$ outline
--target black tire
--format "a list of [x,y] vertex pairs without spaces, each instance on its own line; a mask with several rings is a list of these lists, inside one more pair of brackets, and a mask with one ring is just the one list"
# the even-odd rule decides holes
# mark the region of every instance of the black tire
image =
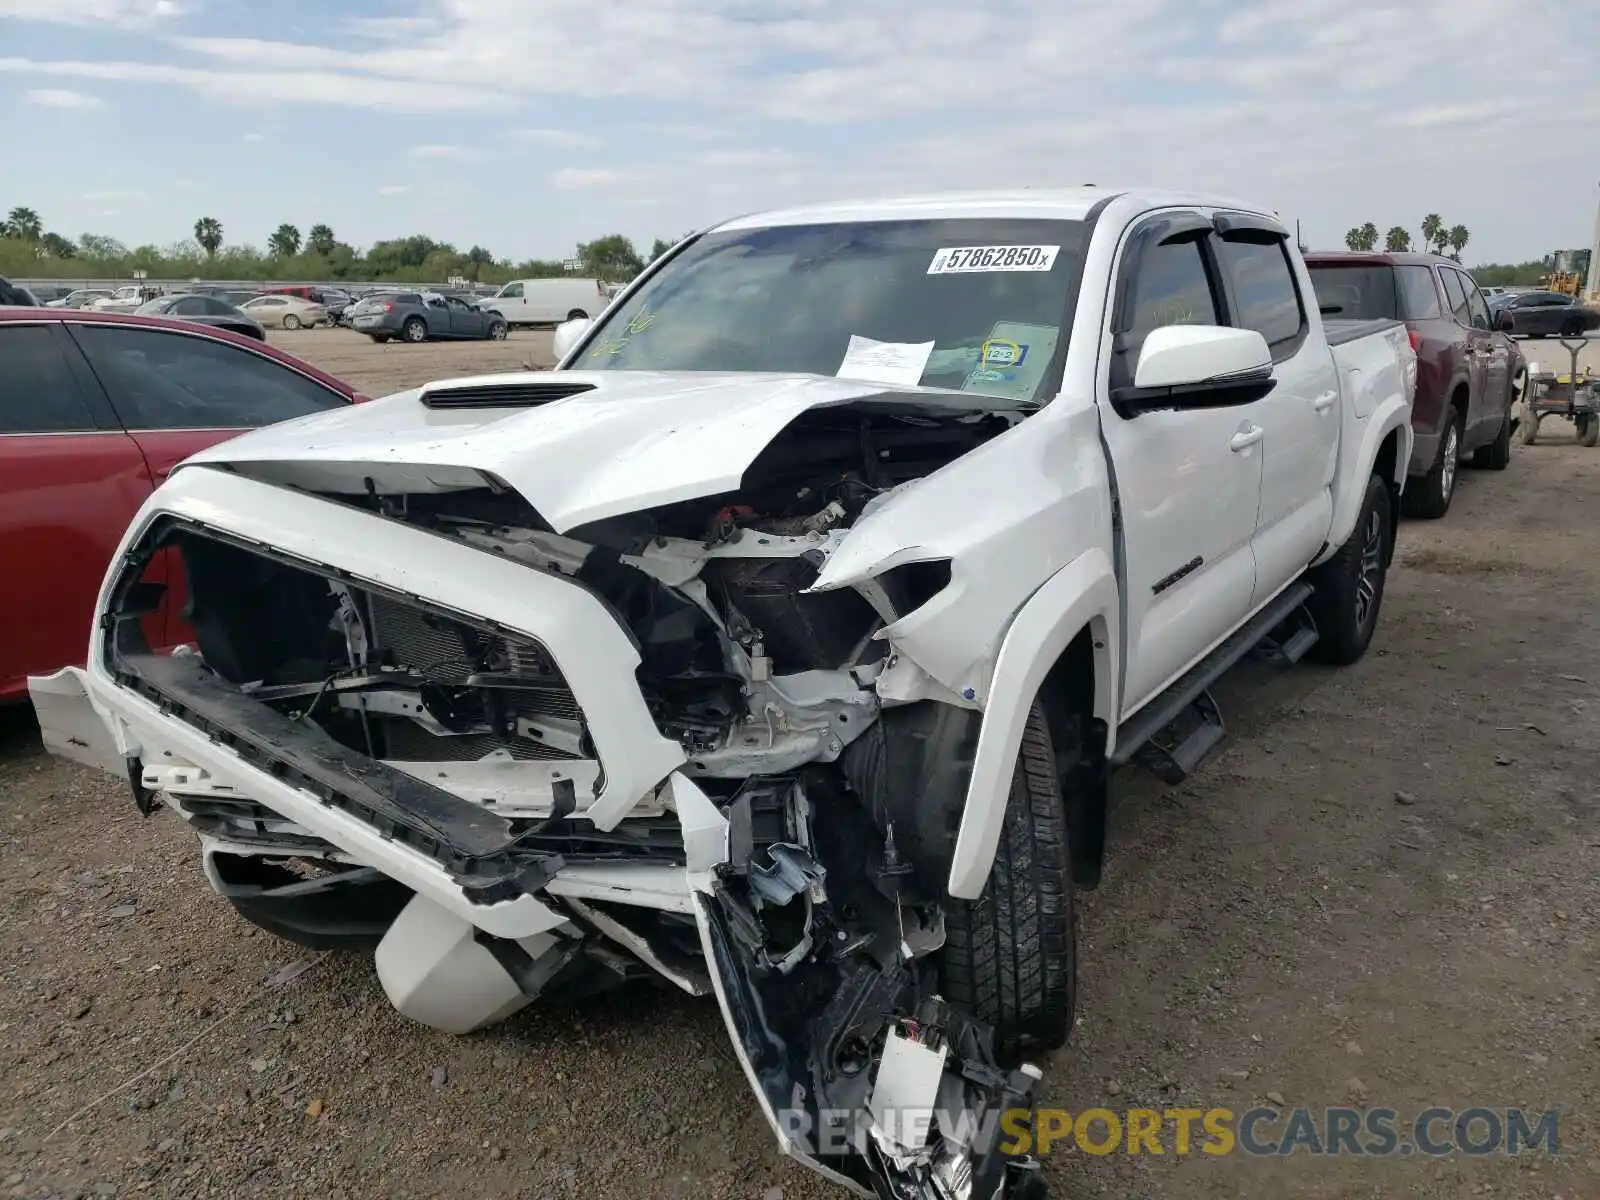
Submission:
[[386,334],[382,335],[374,334],[368,335],[374,343],[383,344],[388,342],[391,338]]
[[1494,440],[1489,444],[1474,451],[1472,462],[1475,467],[1491,470],[1503,470],[1509,465],[1511,457],[1511,431],[1512,420],[1509,410],[1504,415],[1500,428]]
[[1075,911],[1073,906],[1066,808],[1057,780],[1055,751],[1044,709],[1036,699],[1026,721],[991,875],[978,901],[949,900],[946,904],[946,942],[940,959],[944,998],[994,1027],[996,1052],[1002,1064],[1015,1064],[1031,1051],[1050,1051],[1065,1044],[1072,1028],[1076,989]]
[[587,319],[588,315],[586,311],[575,308],[567,314],[567,320]]
[[1354,664],[1365,654],[1375,630],[1382,602],[1394,535],[1390,492],[1384,481],[1375,475],[1369,478],[1357,523],[1349,538],[1330,559],[1313,570],[1309,576],[1315,590],[1308,604],[1320,636],[1312,651],[1318,661],[1339,666]]
[[1593,447],[1600,443],[1600,415],[1589,414],[1579,417],[1578,437],[1579,443],[1585,447]]
[[1584,333],[1583,322],[1581,318],[1571,318],[1561,327],[1561,336],[1567,338],[1575,338],[1582,337]]
[[491,340],[498,340],[502,341],[506,339],[508,334],[508,327],[506,323],[502,321],[496,321],[491,324],[488,330],[488,338]]
[[404,341],[414,344],[419,344],[427,341],[427,330],[425,322],[420,317],[411,317],[406,320],[402,327],[402,337]]
[[1463,418],[1460,410],[1452,407],[1450,411],[1450,420],[1441,439],[1438,457],[1426,475],[1410,482],[1404,494],[1404,507],[1406,515],[1424,519],[1441,519],[1449,509],[1459,475],[1461,438],[1463,434]]

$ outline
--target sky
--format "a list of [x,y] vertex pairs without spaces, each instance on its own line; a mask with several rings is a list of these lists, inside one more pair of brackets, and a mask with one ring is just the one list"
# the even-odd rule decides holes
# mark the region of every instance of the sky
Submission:
[[228,242],[260,245],[279,223],[326,224],[351,245],[417,233],[513,259],[566,257],[578,241],[619,231],[646,245],[755,210],[825,199],[992,187],[1161,186],[1250,197],[1301,223],[1308,245],[1337,247],[1352,224],[1417,228],[1428,211],[1471,230],[1466,262],[1521,261],[1592,242],[1600,196],[1600,0],[901,0],[273,0],[0,0],[0,72],[9,84],[0,117],[0,211],[24,203],[59,233],[105,233],[131,245],[184,240],[200,215],[219,218]]

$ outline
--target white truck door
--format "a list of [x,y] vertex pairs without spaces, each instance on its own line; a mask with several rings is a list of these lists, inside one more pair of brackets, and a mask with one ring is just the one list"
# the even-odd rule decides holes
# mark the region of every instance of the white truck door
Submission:
[[1127,717],[1234,629],[1248,614],[1256,576],[1252,551],[1262,477],[1261,426],[1256,419],[1259,404],[1120,415],[1110,403],[1110,389],[1131,383],[1145,336],[1156,327],[1177,324],[1223,325],[1222,295],[1208,218],[1181,211],[1150,218],[1133,227],[1123,246],[1113,293],[1108,368],[1101,375],[1102,432],[1114,472],[1121,514],[1125,580],[1126,659],[1122,717]]
[[1313,296],[1312,284],[1282,231],[1243,218],[1230,222],[1214,242],[1227,291],[1229,324],[1262,332],[1273,354],[1276,387],[1252,407],[1266,432],[1262,445],[1263,475],[1260,506],[1254,540],[1256,579],[1252,607],[1261,606],[1298,577],[1323,548],[1331,521],[1341,419],[1338,375],[1318,317],[1309,312],[1305,298]]

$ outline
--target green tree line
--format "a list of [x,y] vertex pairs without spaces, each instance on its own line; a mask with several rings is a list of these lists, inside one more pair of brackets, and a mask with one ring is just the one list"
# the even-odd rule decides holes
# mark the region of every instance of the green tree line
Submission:
[[[1470,232],[1466,226],[1461,224],[1446,226],[1439,214],[1430,212],[1420,224],[1421,238],[1419,244],[1425,251],[1449,256],[1460,263],[1461,253],[1470,240]],[[1347,247],[1353,251],[1371,251],[1377,248],[1380,236],[1377,225],[1370,221],[1352,228],[1343,236]],[[1383,236],[1383,249],[1392,252],[1408,252],[1414,247],[1410,231],[1405,226],[1393,225]]]
[[0,222],[0,276],[31,278],[131,278],[136,270],[158,279],[248,280],[348,280],[379,282],[442,283],[454,275],[494,285],[518,278],[555,277],[571,273],[624,283],[676,243],[658,237],[644,256],[625,235],[613,234],[578,244],[573,257],[578,266],[570,272],[563,261],[530,259],[515,263],[476,244],[465,250],[420,234],[376,242],[362,250],[340,240],[328,224],[312,224],[305,232],[286,222],[272,232],[264,248],[227,243],[222,221],[206,215],[193,222],[192,237],[163,246],[150,244],[131,247],[111,236],[87,233],[72,239],[47,228],[37,210],[17,205]]

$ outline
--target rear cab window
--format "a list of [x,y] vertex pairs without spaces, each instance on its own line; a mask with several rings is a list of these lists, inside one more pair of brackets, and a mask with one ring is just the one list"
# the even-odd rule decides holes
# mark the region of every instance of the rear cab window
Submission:
[[1223,236],[1216,244],[1219,261],[1232,290],[1233,326],[1258,331],[1265,339],[1275,362],[1291,357],[1306,339],[1308,324],[1283,238],[1264,233],[1248,232]]

